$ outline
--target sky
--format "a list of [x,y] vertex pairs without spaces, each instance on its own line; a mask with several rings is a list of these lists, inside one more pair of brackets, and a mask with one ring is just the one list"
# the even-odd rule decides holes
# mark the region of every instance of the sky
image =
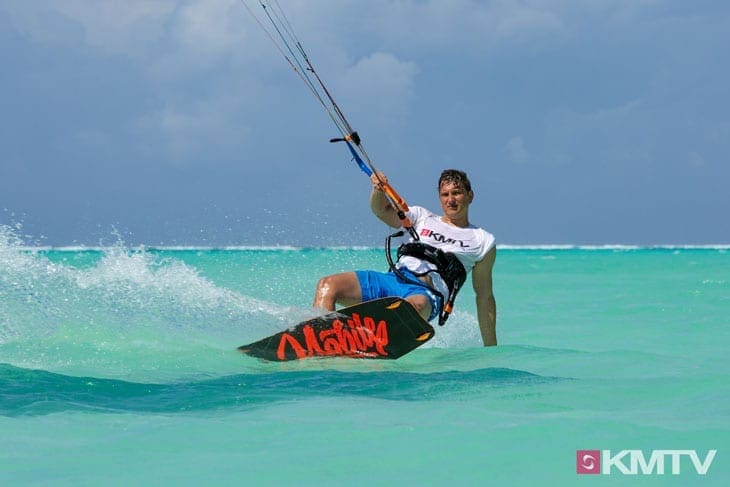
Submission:
[[[494,234],[499,244],[652,245],[656,244],[730,244],[730,48],[730,3],[720,0],[532,0],[494,1],[278,0],[317,69],[362,140],[374,162],[408,203],[439,211],[436,183],[442,168],[461,168],[470,175],[475,193],[469,219]],[[329,144],[337,129],[239,0],[125,0],[5,0],[0,3],[0,220],[28,244],[39,245],[219,245],[379,246],[389,231],[369,211],[370,184],[342,144]]]

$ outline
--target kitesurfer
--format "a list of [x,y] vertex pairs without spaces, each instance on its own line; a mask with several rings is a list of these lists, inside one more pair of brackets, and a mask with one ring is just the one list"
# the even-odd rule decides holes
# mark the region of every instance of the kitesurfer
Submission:
[[[400,246],[398,253],[398,260],[389,272],[358,270],[331,275],[318,280],[313,306],[333,311],[336,304],[347,306],[382,297],[397,296],[406,300],[428,321],[440,316],[440,325],[445,322],[456,295],[468,272],[472,272],[472,282],[476,297],[477,317],[484,346],[497,345],[496,330],[496,302],[493,294],[492,271],[496,256],[495,237],[487,231],[471,224],[469,220],[469,209],[474,197],[468,177],[462,170],[448,169],[443,171],[438,181],[438,193],[442,215],[437,215],[422,207],[412,205],[405,214],[412,223],[419,238]],[[402,226],[402,219],[383,191],[388,180],[382,172],[371,174],[373,188],[370,198],[370,207],[375,216],[391,227],[398,228]]]

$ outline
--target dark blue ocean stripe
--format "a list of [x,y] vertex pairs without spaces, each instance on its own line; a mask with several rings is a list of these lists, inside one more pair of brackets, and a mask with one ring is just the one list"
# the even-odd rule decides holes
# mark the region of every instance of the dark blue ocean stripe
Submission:
[[0,364],[0,416],[42,415],[67,411],[130,412],[137,413],[174,413],[226,409],[238,410],[283,401],[299,400],[317,397],[360,396],[399,401],[418,401],[442,399],[460,395],[478,394],[486,389],[531,385],[559,380],[508,368],[486,368],[464,372],[452,371],[429,373],[392,372],[293,371],[258,374],[242,374],[208,380],[162,384],[137,383],[120,380],[70,376],[39,370],[31,370]]

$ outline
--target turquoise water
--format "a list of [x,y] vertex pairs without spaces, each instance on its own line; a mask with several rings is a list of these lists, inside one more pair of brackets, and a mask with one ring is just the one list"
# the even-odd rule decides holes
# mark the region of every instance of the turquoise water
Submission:
[[[573,485],[619,483],[694,485],[727,485],[730,480],[730,360],[730,249],[722,248],[500,248],[495,271],[499,348],[480,348],[473,292],[467,287],[459,297],[455,314],[430,343],[397,361],[319,359],[281,364],[266,363],[238,354],[234,347],[268,335],[310,315],[312,291],[320,275],[356,268],[385,269],[382,249],[131,249],[120,246],[98,249],[49,249],[28,247],[7,229],[0,234],[0,430],[5,445],[0,451],[0,485],[229,485],[365,485],[475,485]],[[687,461],[678,476],[576,475],[576,453],[580,449],[640,449],[646,452],[662,449],[718,450],[707,476],[699,476]]]

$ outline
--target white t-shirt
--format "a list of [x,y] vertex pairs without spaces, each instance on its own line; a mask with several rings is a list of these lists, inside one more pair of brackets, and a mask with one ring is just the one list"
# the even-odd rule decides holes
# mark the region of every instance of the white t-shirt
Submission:
[[[495,237],[483,229],[473,225],[463,228],[444,223],[439,216],[422,207],[412,205],[406,213],[420,238],[421,242],[454,254],[469,273],[478,262],[495,246]],[[436,268],[433,264],[410,256],[402,256],[395,267],[405,268],[417,274]],[[448,297],[448,288],[438,274],[431,272],[432,281],[437,290]]]

